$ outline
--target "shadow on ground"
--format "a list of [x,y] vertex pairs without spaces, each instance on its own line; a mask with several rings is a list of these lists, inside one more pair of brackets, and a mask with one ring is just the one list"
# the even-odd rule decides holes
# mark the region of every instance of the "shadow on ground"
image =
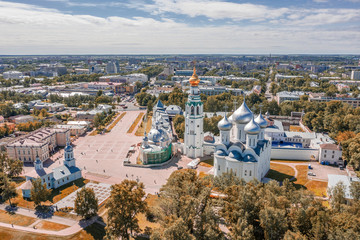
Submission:
[[40,205],[35,208],[35,214],[38,218],[43,219],[51,218],[54,214],[54,208],[52,206],[48,206]]

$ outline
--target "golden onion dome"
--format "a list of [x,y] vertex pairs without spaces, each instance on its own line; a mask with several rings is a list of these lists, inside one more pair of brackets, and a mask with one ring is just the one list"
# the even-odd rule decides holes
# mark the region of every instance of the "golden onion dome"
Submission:
[[199,85],[200,80],[197,75],[196,73],[196,69],[194,66],[194,69],[193,74],[189,80],[191,86],[198,86],[198,83]]

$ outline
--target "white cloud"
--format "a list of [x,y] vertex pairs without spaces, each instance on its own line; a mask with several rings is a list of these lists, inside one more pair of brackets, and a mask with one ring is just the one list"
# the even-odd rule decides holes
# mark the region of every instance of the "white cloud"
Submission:
[[[231,19],[234,21],[248,20],[256,23],[270,21],[280,23],[296,25],[302,24],[307,26],[310,25],[318,25],[331,24],[343,22],[359,20],[360,16],[360,11],[357,9],[306,9],[294,7],[282,8],[272,8],[264,5],[244,3],[236,3],[212,0],[200,0],[196,1],[190,0],[184,0],[180,1],[172,0],[153,0],[153,4],[145,4],[141,2],[131,1],[127,6],[152,13],[153,14],[173,13],[186,15],[190,17],[204,16],[212,20],[223,19]],[[315,0],[318,1],[327,1],[325,0]],[[293,22],[294,19],[299,21]],[[358,0],[350,0],[354,2]]]
[[[210,25],[202,26],[192,26],[166,18],[159,20],[141,17],[127,18],[115,16],[106,18],[87,15],[66,14],[54,9],[49,9],[27,4],[19,4],[0,1],[0,53],[5,54],[110,54],[173,53],[231,53],[235,54],[268,53],[360,53],[360,47],[357,41],[360,37],[359,30],[319,30],[313,31],[311,26],[305,28],[294,26],[289,26],[274,18],[270,18],[280,22],[275,27],[261,25],[241,26],[231,23],[221,26]],[[291,16],[296,21],[318,21],[318,18],[306,19],[299,13]],[[323,19],[328,16],[319,16]]]
[[327,0],[312,0],[315,2],[320,3],[324,3],[329,1]]
[[205,16],[211,19],[223,19],[228,18],[236,20],[252,20],[256,21],[276,18],[284,15],[289,9],[287,8],[277,8],[279,9],[272,8],[262,5],[257,5],[249,3],[244,3],[242,4],[229,2],[205,0],[200,0],[196,1],[190,0],[184,0],[180,1],[172,0],[154,0],[154,4],[145,4],[141,2],[132,1],[127,5],[130,7],[136,8],[150,12],[154,14],[159,14],[168,12],[187,15],[191,17],[201,16]]

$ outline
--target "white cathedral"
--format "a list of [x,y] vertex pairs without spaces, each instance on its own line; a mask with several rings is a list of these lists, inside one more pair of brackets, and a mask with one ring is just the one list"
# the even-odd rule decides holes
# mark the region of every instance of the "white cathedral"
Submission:
[[[214,173],[216,177],[223,173],[232,171],[237,177],[242,178],[246,181],[250,181],[256,179],[260,181],[266,175],[270,168],[271,144],[271,140],[265,139],[265,129],[267,126],[267,122],[263,117],[261,113],[254,119],[254,115],[244,101],[241,106],[228,118],[226,116],[217,124],[220,131],[220,138],[214,145]],[[196,74],[196,70],[194,67],[194,72],[192,76],[189,80],[191,86],[190,93],[186,106],[185,113],[184,154],[191,158],[198,158],[204,156],[203,109],[203,104],[200,98],[200,94],[198,86],[200,80]]]

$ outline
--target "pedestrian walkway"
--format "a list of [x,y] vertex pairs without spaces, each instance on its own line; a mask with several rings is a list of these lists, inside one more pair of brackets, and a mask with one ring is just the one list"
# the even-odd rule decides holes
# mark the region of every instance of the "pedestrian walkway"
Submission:
[[[74,220],[62,217],[56,216],[52,216],[51,218],[41,219],[37,220],[36,222],[29,226],[25,227],[6,223],[0,222],[0,226],[17,230],[36,233],[43,234],[58,236],[67,236],[72,235],[78,232],[94,223],[98,219],[98,215],[88,220],[82,220],[78,222]],[[58,231],[54,231],[38,229],[34,229],[32,226],[36,225],[40,220],[44,220],[69,226],[68,228]],[[15,212],[17,214],[37,218],[34,210],[26,209],[22,208],[18,208]],[[4,204],[0,204],[0,209],[5,210],[6,206],[8,206]]]

